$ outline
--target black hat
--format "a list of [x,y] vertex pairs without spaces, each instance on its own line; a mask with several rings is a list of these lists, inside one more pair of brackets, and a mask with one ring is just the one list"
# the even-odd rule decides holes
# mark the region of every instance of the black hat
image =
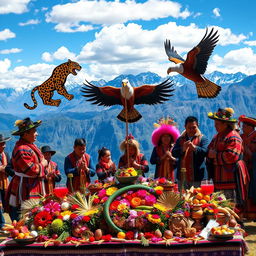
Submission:
[[43,153],[50,152],[51,154],[52,155],[53,155],[57,152],[53,150],[52,150],[50,146],[46,145],[41,147],[41,152]]
[[4,134],[0,134],[0,143],[6,142],[10,140],[11,138],[10,137],[6,137],[6,138],[2,135]]
[[29,130],[33,128],[35,128],[41,125],[42,121],[40,120],[39,120],[35,122],[33,122],[30,118],[26,118],[22,120],[16,120],[15,122],[15,126],[18,126],[19,129],[18,130],[13,132],[12,135],[20,135]]

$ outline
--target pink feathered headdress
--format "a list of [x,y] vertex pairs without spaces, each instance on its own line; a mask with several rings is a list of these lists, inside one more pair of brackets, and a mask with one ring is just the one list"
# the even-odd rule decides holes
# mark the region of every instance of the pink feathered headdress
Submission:
[[160,119],[160,121],[158,124],[154,124],[158,126],[158,128],[153,131],[152,136],[152,143],[154,146],[158,146],[159,139],[160,139],[162,135],[167,134],[171,135],[175,143],[180,134],[180,133],[176,126],[174,126],[174,123],[172,119],[166,119],[168,120]]

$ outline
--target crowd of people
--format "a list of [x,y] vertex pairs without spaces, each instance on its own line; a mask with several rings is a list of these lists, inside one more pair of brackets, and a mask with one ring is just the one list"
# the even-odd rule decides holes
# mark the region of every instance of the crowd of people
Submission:
[[[238,121],[233,117],[234,111],[230,108],[225,108],[213,113],[208,113],[208,117],[214,120],[215,127],[217,132],[211,141],[200,131],[198,119],[193,116],[187,117],[184,124],[184,130],[181,134],[172,118],[159,120],[152,134],[152,143],[154,147],[150,159],[150,163],[155,166],[155,178],[164,177],[179,184],[179,187],[188,188],[192,186],[199,187],[202,181],[212,179],[216,191],[223,191],[227,199],[233,200],[237,211],[246,218],[256,220],[256,186],[252,186],[256,179],[256,119],[242,115]],[[24,200],[35,199],[52,192],[56,182],[60,182],[61,174],[57,165],[51,158],[57,152],[48,145],[44,145],[40,150],[34,143],[38,134],[36,128],[41,125],[41,121],[34,122],[29,118],[14,122],[18,129],[12,135],[19,136],[12,153],[11,158],[5,150],[6,143],[12,138],[0,135],[0,197],[1,201],[0,222],[0,229],[5,223],[3,212],[8,212],[12,220],[18,220],[20,211]],[[119,146],[123,154],[119,159],[118,168],[111,159],[111,152],[105,146],[98,151],[98,162],[95,168],[90,156],[86,151],[86,139],[77,137],[74,142],[73,151],[65,159],[64,168],[67,179],[67,188],[71,191],[79,191],[83,192],[90,183],[92,176],[97,175],[99,180],[103,182],[108,178],[113,177],[118,169],[132,167],[137,170],[144,176],[149,172],[149,166],[145,156],[140,150],[139,142],[130,134]],[[242,133],[240,136],[238,122],[242,127]],[[182,169],[186,169],[185,175],[182,179]]]

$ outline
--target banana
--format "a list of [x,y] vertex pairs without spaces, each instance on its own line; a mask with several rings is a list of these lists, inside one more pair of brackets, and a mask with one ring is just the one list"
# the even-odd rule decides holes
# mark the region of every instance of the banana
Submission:
[[137,211],[141,211],[149,213],[152,211],[150,210],[138,209],[136,208],[133,210]]
[[229,211],[226,209],[222,207],[217,207],[218,212],[221,212],[225,214],[226,215],[230,216],[231,215]]
[[237,219],[240,219],[240,217],[231,209],[227,207],[225,207],[226,210]]

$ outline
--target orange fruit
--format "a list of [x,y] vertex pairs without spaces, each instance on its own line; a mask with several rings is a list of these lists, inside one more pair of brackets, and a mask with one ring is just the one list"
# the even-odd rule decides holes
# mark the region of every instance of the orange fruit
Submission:
[[124,232],[118,232],[117,237],[117,238],[121,239],[125,239],[125,235],[126,236]]
[[20,234],[16,237],[19,239],[23,239],[25,236],[25,234],[23,233],[18,233]]
[[199,188],[195,188],[195,189],[198,193],[202,191],[201,187],[197,187]]
[[200,204],[206,204],[208,202],[206,200],[202,199],[201,201],[200,199]]
[[199,204],[199,200],[198,199],[194,199],[193,202],[193,204]]
[[204,195],[203,199],[207,201],[207,202],[210,201],[210,196],[208,195]]
[[203,199],[203,194],[201,193],[199,193],[196,195],[196,199],[200,200]]

